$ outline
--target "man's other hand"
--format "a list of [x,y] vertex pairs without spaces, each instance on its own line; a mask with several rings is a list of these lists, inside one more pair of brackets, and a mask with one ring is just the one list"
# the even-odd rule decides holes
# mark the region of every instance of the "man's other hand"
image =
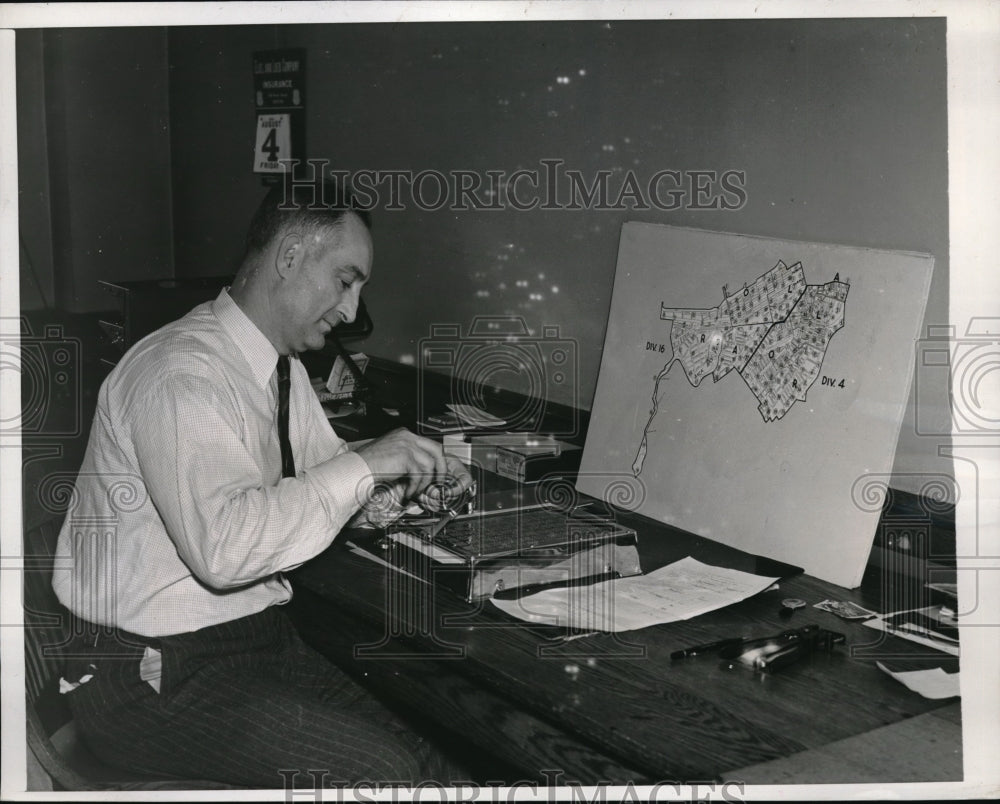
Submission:
[[472,485],[472,478],[463,464],[453,456],[446,456],[441,445],[433,440],[419,436],[403,428],[399,428],[367,443],[356,451],[363,457],[377,482],[383,483],[401,480],[405,485],[406,499],[415,499],[420,495],[446,507],[450,499],[456,499]]

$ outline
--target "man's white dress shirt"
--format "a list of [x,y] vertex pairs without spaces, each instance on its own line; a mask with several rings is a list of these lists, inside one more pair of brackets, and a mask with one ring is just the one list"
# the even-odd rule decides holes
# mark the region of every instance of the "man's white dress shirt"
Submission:
[[276,350],[223,289],[217,298],[145,338],[127,353],[102,385],[86,454],[59,539],[58,557],[71,557],[71,569],[59,558],[52,582],[59,599],[74,612],[92,622],[151,637],[183,633],[245,616],[288,601],[292,591],[280,571],[291,569],[323,550],[372,493],[373,479],[365,461],[334,434],[311,387],[307,373],[298,359],[291,360],[290,436],[298,477],[282,479],[277,426]]

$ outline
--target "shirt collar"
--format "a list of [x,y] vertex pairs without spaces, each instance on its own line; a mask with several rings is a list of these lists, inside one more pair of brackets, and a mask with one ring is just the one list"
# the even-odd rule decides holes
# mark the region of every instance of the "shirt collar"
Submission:
[[275,370],[278,354],[273,345],[236,303],[228,293],[228,288],[224,288],[212,305],[212,309],[222,326],[249,364],[254,379],[263,388],[267,387]]

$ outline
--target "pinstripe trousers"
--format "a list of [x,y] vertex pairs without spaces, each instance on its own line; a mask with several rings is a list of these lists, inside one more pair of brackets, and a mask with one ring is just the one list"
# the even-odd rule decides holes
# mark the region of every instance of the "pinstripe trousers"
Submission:
[[[271,607],[258,614],[181,635],[153,639],[117,632],[75,642],[75,675],[68,666],[66,679],[89,673],[93,677],[66,695],[88,747],[107,764],[146,774],[213,780],[255,788],[283,788],[290,771],[299,771],[306,787],[319,777],[331,785],[358,782],[415,784],[429,779],[448,784],[441,776],[447,765],[438,753],[337,667],[305,645],[280,607]],[[147,645],[161,651],[162,669],[159,692],[140,677],[140,661]]]

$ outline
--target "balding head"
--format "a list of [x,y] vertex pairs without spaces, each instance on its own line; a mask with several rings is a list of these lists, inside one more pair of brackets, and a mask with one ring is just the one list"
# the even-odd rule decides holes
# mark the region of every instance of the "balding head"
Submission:
[[273,188],[267,195],[257,210],[248,232],[244,260],[229,294],[272,343],[280,354],[322,348],[325,334],[339,323],[352,321],[356,312],[360,291],[371,275],[372,247],[369,216],[366,210],[356,209],[352,197],[332,181]]
[[313,182],[297,182],[289,180],[272,188],[260,203],[251,221],[246,238],[246,257],[263,254],[274,240],[290,229],[303,234],[339,225],[347,212],[354,212],[369,230],[371,223],[369,212],[358,205],[349,189],[342,186],[332,178]]

